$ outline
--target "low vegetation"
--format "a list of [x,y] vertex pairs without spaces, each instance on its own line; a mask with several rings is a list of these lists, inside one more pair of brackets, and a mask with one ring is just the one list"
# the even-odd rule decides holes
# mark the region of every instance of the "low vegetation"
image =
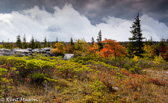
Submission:
[[116,102],[124,102],[122,103],[131,102],[164,102],[168,101],[167,96],[168,89],[167,88],[168,84],[167,79],[168,73],[168,62],[162,62],[146,60],[139,59],[138,57],[131,59],[126,58],[124,59],[118,59],[107,57],[96,57],[92,55],[84,56],[79,56],[75,58],[68,61],[66,60],[61,60],[61,57],[44,57],[39,55],[35,57],[18,57],[8,56],[10,57],[2,56],[0,58],[0,66],[1,64],[0,73],[1,78],[0,83],[1,85],[0,90],[1,98],[5,98],[7,101],[10,98],[32,98],[37,99],[39,103],[44,102],[63,103],[67,102],[79,103],[83,102],[90,103],[97,102],[101,103]]

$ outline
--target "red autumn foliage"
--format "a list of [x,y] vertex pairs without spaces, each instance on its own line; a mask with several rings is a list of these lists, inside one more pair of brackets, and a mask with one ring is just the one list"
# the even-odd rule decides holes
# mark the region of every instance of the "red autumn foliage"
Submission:
[[121,72],[120,73],[124,75],[129,76],[131,74],[129,72],[125,70],[121,70]]
[[166,82],[162,80],[160,80],[157,78],[149,78],[148,81],[156,85],[161,86],[165,86],[166,84]]
[[97,43],[95,41],[92,47],[90,45],[89,48],[89,53],[92,54],[96,53],[99,49],[99,47]]
[[164,57],[164,53],[165,54],[167,49],[166,48],[165,46],[161,45],[159,47],[159,51],[161,52],[161,56]]
[[30,79],[29,78],[25,78],[25,82],[23,83],[29,83],[30,81]]
[[118,57],[122,57],[126,55],[126,51],[125,47],[124,47],[114,40],[109,39],[105,39],[105,40],[101,42],[104,44],[104,48],[100,50],[102,51],[99,52],[103,53],[104,57],[114,56],[115,58]]

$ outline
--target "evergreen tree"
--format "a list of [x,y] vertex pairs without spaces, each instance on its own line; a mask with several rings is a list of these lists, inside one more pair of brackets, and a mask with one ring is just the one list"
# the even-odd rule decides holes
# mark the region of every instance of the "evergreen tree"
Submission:
[[35,40],[35,48],[41,48],[41,45],[39,41]]
[[70,39],[70,43],[68,43],[68,45],[66,47],[66,52],[69,53],[73,53],[74,49],[75,51],[75,47],[72,36]]
[[97,42],[99,43],[101,41],[102,41],[101,29],[98,34]]
[[98,34],[97,41],[97,42],[100,47],[101,50],[103,48],[103,44],[101,42],[102,40],[101,29]]
[[44,41],[44,47],[47,47],[47,41],[45,36]]
[[24,34],[22,46],[23,49],[26,49],[27,47],[26,38]]
[[20,36],[19,34],[17,37],[16,46],[20,48],[22,47]]
[[142,41],[144,40],[142,39],[146,39],[142,37],[140,21],[139,16],[139,12],[136,18],[135,17],[135,22],[133,24],[131,28],[132,29],[131,32],[133,35],[130,39],[129,37],[130,43],[128,46],[129,51],[128,49],[129,52],[128,53],[132,55],[132,54],[137,56],[142,57],[143,52],[144,54],[143,46],[144,46]]
[[70,43],[72,45],[74,45],[73,38],[71,36]]
[[30,42],[30,48],[35,49],[35,42],[33,36],[32,37],[32,38]]
[[94,38],[92,36],[91,43],[93,47],[94,44]]

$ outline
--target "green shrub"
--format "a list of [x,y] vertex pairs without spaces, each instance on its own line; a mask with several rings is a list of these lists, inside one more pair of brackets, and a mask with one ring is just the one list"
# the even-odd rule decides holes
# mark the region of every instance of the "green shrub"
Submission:
[[40,84],[40,85],[44,82],[45,78],[45,75],[42,73],[34,73],[32,76],[32,81],[33,83]]
[[0,68],[0,77],[7,73],[7,69],[3,68]]
[[37,69],[41,69],[42,63],[42,61],[40,60],[33,59],[31,60],[27,60],[26,63],[26,69],[33,70]]
[[165,61],[161,55],[157,56],[155,56],[154,59],[154,61],[161,63],[165,62]]
[[136,72],[135,68],[131,68],[128,70],[132,73],[136,73]]
[[6,63],[7,57],[5,56],[0,56],[0,65],[4,65]]
[[128,70],[132,73],[139,73],[141,69],[141,67],[140,66],[136,66],[136,65]]
[[13,85],[12,87],[13,83],[13,79],[9,78],[10,77],[6,75],[10,75],[10,71],[8,71],[8,70],[4,68],[0,68],[0,98],[3,97],[4,97],[5,101],[6,99],[9,95],[9,91],[13,89]]

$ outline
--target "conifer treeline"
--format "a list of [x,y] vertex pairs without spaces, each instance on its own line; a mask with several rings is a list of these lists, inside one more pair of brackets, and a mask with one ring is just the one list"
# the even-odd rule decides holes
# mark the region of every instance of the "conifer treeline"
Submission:
[[55,43],[58,42],[58,38],[57,37],[55,42],[48,42],[46,38],[47,37],[45,37],[43,42],[41,42],[36,39],[35,40],[33,36],[30,41],[31,42],[27,42],[26,40],[26,36],[24,35],[22,40],[21,41],[21,36],[19,35],[18,34],[17,39],[15,43],[7,42],[2,42],[2,47],[5,48],[11,49],[14,48],[19,48],[23,49],[30,48],[34,49],[37,48],[50,47],[54,47]]
[[[128,38],[130,41],[127,46],[126,44],[127,52],[127,56],[131,58],[135,56],[141,57],[145,57],[146,56],[149,58],[153,58],[154,54],[156,55],[160,55],[163,57],[168,58],[167,56],[168,54],[167,46],[166,46],[165,42],[161,41],[158,45],[154,45],[152,39],[149,41],[144,42],[143,39],[145,39],[142,35],[141,25],[140,23],[139,14],[138,14],[133,23],[131,27],[131,31],[130,32],[132,33],[132,37]],[[55,42],[48,42],[46,37],[45,37],[43,42],[40,42],[36,40],[32,37],[29,43],[27,42],[26,41],[26,37],[24,34],[22,41],[20,35],[19,36],[18,34],[16,43],[3,43],[3,47],[6,48],[23,48],[21,49],[29,48],[36,49],[34,48],[51,47],[56,48],[58,42],[58,38],[57,37]],[[99,51],[104,48],[105,48],[106,45],[105,42],[102,41],[102,38],[101,29],[98,33],[97,40],[97,44],[99,47]],[[63,46],[71,45],[66,51],[70,50],[72,52],[75,47],[74,44],[72,37],[70,38],[70,42],[65,44],[64,41],[62,44],[58,44]],[[94,44],[95,42],[93,36],[91,39],[91,43],[88,44],[92,47]],[[80,45],[77,49],[81,49]],[[75,41],[77,42],[82,41],[80,40]],[[108,51],[107,49],[106,47],[106,51]],[[118,50],[114,50],[112,51],[116,51]],[[82,40],[83,41],[85,42],[85,40]],[[60,47],[63,49],[65,48]],[[75,50],[78,52],[80,51]],[[81,45],[81,43],[78,44]],[[106,40],[108,41],[107,38]],[[117,48],[112,48],[115,49]],[[151,55],[148,55],[149,54]]]
[[[15,38],[17,39],[15,43],[12,43],[8,41],[9,42],[3,42],[2,40],[2,46],[0,46],[1,49],[1,47],[10,49],[15,48],[19,48],[23,49],[30,48],[34,49],[37,48],[52,47],[54,48],[55,47],[55,43],[58,43],[58,39],[57,37],[55,42],[51,42],[47,41],[47,39],[45,36],[43,42],[41,42],[36,39],[34,39],[33,35],[30,41],[31,42],[27,42],[26,40],[26,36],[24,35],[22,40],[21,41],[21,36],[19,35]],[[101,49],[103,46],[101,42],[102,40],[101,29],[98,34],[97,41],[97,42]],[[73,39],[71,36],[70,41],[71,45],[72,45],[74,44]],[[92,36],[91,44],[93,45],[94,43],[95,42],[93,37]]]

